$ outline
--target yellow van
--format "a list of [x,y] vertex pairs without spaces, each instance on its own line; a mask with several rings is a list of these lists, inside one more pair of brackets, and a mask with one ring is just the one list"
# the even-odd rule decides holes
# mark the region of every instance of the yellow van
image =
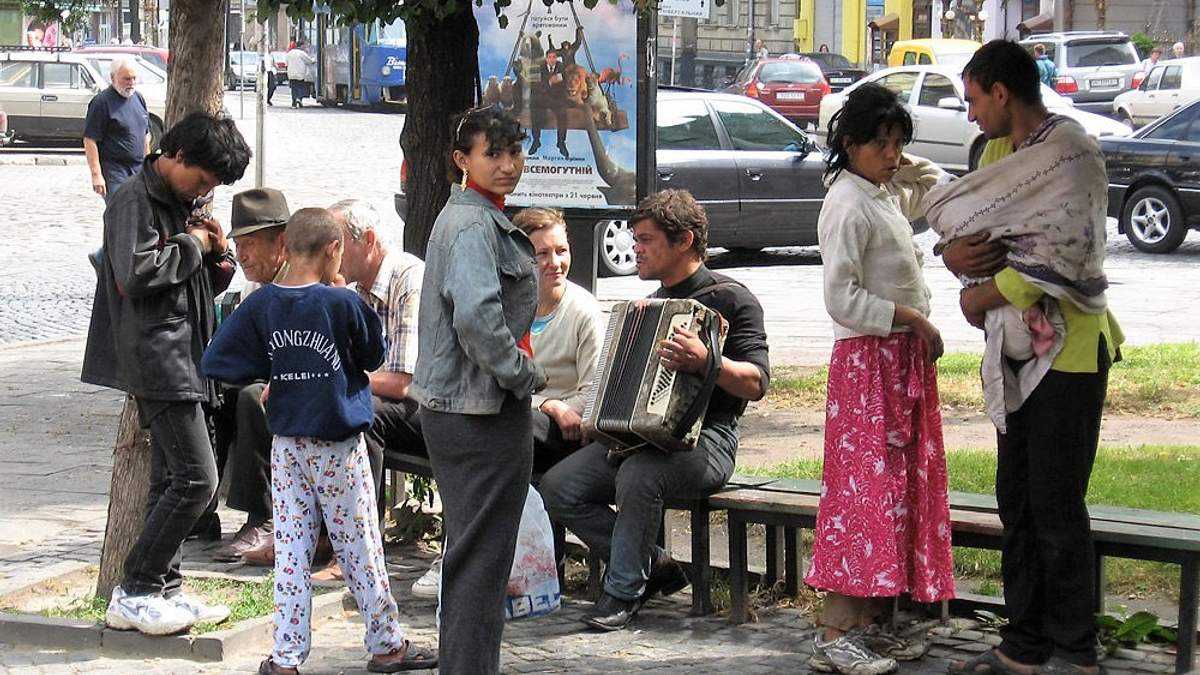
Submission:
[[915,39],[898,41],[892,45],[887,64],[890,67],[910,65],[927,65],[964,66],[975,51],[982,46],[979,42],[962,39]]

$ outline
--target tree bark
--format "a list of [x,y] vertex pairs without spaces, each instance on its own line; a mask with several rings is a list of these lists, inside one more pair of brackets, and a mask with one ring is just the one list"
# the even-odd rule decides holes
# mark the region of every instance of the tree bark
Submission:
[[451,121],[455,115],[473,106],[479,89],[478,45],[479,35],[471,2],[458,2],[458,11],[442,20],[424,18],[406,21],[408,42],[407,61],[408,111],[401,137],[401,146],[408,170],[407,192],[408,208],[404,234],[404,249],[423,259],[433,222],[448,198],[450,186],[447,178],[446,149],[450,147]]
[[132,397],[127,397],[120,418],[115,446],[108,513],[95,597],[108,599],[113,588],[122,581],[124,561],[142,531],[145,520],[145,507],[147,503],[150,472],[150,456],[149,437],[139,426],[137,407]]
[[[209,0],[173,0],[169,26],[169,41],[172,50],[165,122],[166,129],[189,113],[199,109],[216,115],[222,107],[221,67],[223,56],[223,3],[214,3]],[[115,448],[107,524],[102,549],[96,597],[109,599],[112,587],[122,579],[124,561],[141,531],[145,520],[150,471],[150,450],[147,435],[140,430],[136,405],[130,396],[121,415]]]

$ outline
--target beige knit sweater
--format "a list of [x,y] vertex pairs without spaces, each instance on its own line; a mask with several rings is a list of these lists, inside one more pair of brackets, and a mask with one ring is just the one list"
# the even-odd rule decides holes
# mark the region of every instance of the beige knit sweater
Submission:
[[578,413],[582,414],[587,390],[594,376],[599,350],[603,341],[602,311],[594,296],[578,285],[567,280],[564,295],[545,329],[531,338],[535,362],[544,368],[547,376],[547,386],[532,398],[532,407],[537,410],[547,399],[562,400]]

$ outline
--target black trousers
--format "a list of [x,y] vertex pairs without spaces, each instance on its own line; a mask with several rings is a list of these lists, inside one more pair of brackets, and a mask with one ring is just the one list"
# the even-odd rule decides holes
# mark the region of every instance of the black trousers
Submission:
[[498,672],[501,639],[504,625],[504,599],[522,513],[530,483],[532,463],[532,445],[529,398],[508,396],[497,415],[469,415],[420,410],[421,425],[442,500],[446,535],[442,572],[439,644],[439,672],[445,675],[485,675]]
[[142,427],[149,427],[151,440],[151,471],[146,520],[143,531],[125,561],[122,588],[130,595],[161,593],[171,597],[181,588],[181,544],[210,502],[217,487],[216,464],[202,407],[199,402],[156,401],[138,399]]
[[275,73],[270,72],[266,72],[265,75],[267,79],[267,103],[271,104],[278,84]]
[[557,144],[561,146],[565,145],[568,128],[567,116],[568,104],[566,100],[548,97],[539,100],[536,96],[531,102],[531,121],[533,129],[532,137],[534,144],[540,144],[542,130],[546,122],[547,110],[552,111],[555,119]]
[[1108,368],[1106,363],[1099,373],[1083,374],[1049,371],[1021,408],[1007,417],[1008,434],[998,435],[997,502],[1004,529],[1002,548],[1002,572],[1008,625],[1001,629],[1001,652],[1017,661],[1037,665],[1054,655],[1081,666],[1093,666],[1097,661],[1094,612],[1095,556],[1085,498],[1097,450],[1102,410],[1106,393]]
[[550,470],[553,466],[579,449],[582,445],[577,441],[569,441],[564,438],[561,430],[556,422],[545,413],[539,410],[533,410],[531,419],[533,440],[534,456],[533,474],[542,474]]

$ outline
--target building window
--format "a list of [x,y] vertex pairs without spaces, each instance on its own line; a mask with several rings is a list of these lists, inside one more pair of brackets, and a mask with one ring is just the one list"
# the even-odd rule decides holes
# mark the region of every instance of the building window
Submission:
[[932,0],[914,0],[912,8],[912,38],[917,39],[928,38],[932,37]]

